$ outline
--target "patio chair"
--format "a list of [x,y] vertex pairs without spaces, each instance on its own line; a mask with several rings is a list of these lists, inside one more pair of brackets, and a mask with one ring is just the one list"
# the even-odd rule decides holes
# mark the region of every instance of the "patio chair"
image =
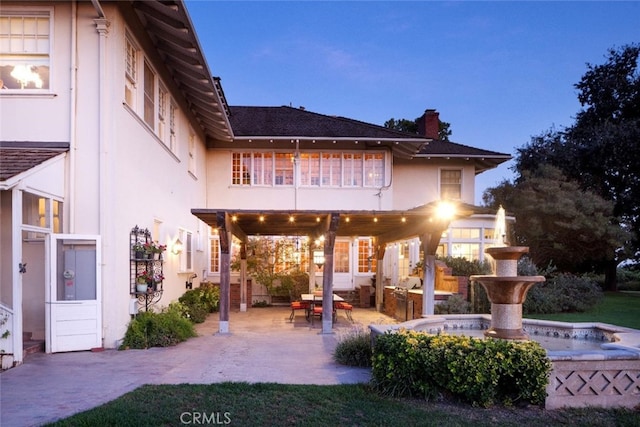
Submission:
[[295,312],[298,310],[304,310],[305,312],[305,317],[307,317],[308,319],[309,313],[310,305],[308,302],[300,301],[294,301],[290,303],[291,313],[289,318],[290,322],[292,322],[295,316]]
[[353,322],[352,313],[353,309],[353,305],[345,302],[336,302],[334,307],[334,311],[340,310],[344,310],[345,314],[349,321]]
[[[323,312],[323,307],[320,305],[314,305],[312,309],[310,314],[312,318],[312,327],[314,323],[314,319],[316,316],[320,319],[322,318]],[[334,306],[332,316],[334,324],[335,323],[337,319],[337,312]]]

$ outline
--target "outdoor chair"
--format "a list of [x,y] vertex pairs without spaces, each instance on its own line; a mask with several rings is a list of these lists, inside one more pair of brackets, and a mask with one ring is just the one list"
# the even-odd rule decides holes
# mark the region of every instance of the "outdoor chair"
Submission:
[[[310,314],[312,318],[312,327],[314,324],[314,319],[316,316],[320,319],[322,318],[323,312],[323,307],[320,305],[314,305],[312,309]],[[337,319],[337,313],[334,306],[333,311],[333,322],[335,323]]]
[[289,316],[290,322],[292,322],[295,316],[295,312],[298,310],[304,310],[305,312],[305,316],[308,320],[310,305],[308,302],[300,301],[293,301],[290,305],[291,311],[290,318]]
[[352,313],[353,309],[353,305],[345,302],[336,302],[334,306],[334,311],[340,310],[344,310],[345,314],[349,321],[353,322]]

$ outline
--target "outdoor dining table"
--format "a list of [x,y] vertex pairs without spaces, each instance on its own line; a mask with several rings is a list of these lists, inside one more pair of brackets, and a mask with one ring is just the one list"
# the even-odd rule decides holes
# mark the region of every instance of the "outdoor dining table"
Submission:
[[[323,298],[322,294],[310,293],[312,294],[301,294],[301,300],[310,303],[306,313],[306,318],[308,322],[310,318],[313,320],[312,316],[314,307],[318,303],[322,303]],[[332,294],[333,298],[333,302],[343,302],[344,298],[336,294]],[[334,312],[335,314],[335,309]]]

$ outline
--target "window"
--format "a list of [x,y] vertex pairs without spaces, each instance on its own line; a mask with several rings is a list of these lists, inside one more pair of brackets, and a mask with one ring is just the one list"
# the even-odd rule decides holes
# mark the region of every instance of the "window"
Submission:
[[455,243],[451,245],[451,256],[456,258],[460,257],[465,258],[470,261],[476,260],[480,260],[480,245],[476,243]]
[[16,13],[4,11],[0,14],[0,88],[12,90],[50,90],[50,43],[51,25],[50,12],[43,11],[30,13],[26,12]]
[[189,135],[188,146],[188,171],[195,176],[196,174],[196,155],[195,136],[192,130]]
[[440,175],[440,193],[441,199],[456,200],[461,200],[461,194],[462,170],[454,170],[442,169]]
[[320,186],[320,153],[301,153],[299,161],[300,163],[300,184],[304,186]]
[[379,152],[362,154],[356,153],[301,152],[296,163],[293,152],[287,153],[259,152],[238,152],[232,154],[232,185],[275,186],[290,186],[297,182],[300,186],[311,187],[382,187],[385,182],[385,152]]
[[179,230],[179,231],[179,238],[183,245],[183,249],[180,255],[180,270],[184,272],[185,271],[193,271],[192,261],[193,263],[193,237],[191,232],[183,229]]
[[177,108],[172,100],[169,104],[169,147],[171,151],[175,153],[177,149],[176,142],[176,110]]
[[209,269],[211,273],[220,273],[220,243],[219,236],[216,229],[214,232],[212,229],[212,235],[210,238],[210,256]]
[[57,233],[61,233],[63,224],[62,219],[63,203],[60,201],[41,196],[26,192],[23,192],[22,199],[22,223],[25,225],[49,229]]
[[322,153],[321,159],[322,167],[322,186],[339,186],[341,182],[341,155],[338,153]]
[[157,133],[159,138],[168,146],[169,142],[167,138],[167,133],[166,129],[167,125],[167,107],[169,95],[163,84],[159,84],[158,95],[158,128]]
[[384,186],[384,153],[376,153],[374,154],[365,154],[364,159],[365,178],[364,187],[380,187]]
[[125,37],[125,101],[128,106],[135,109],[136,97],[137,64],[138,50],[128,34]]
[[290,153],[275,153],[274,157],[275,159],[274,165],[275,169],[274,177],[275,179],[274,184],[277,186],[289,186],[293,185],[293,155]]
[[144,112],[143,118],[145,122],[151,129],[155,130],[155,89],[156,85],[155,80],[155,74],[147,62],[145,60],[144,67]]
[[350,261],[350,250],[349,252],[350,242],[348,241],[336,241],[334,248],[334,273],[349,273],[350,269],[349,267]]
[[347,187],[351,187],[362,186],[362,171],[363,173],[362,155],[358,153],[344,153],[343,156],[343,186]]
[[454,239],[480,239],[480,228],[451,228],[451,237]]
[[376,267],[377,259],[371,243],[371,239],[367,238],[362,238],[358,240],[358,272],[363,273],[376,272]]

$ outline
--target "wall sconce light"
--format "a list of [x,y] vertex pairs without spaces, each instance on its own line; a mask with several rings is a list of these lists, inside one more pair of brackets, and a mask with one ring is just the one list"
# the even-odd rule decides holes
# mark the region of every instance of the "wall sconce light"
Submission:
[[176,255],[182,254],[181,253],[183,249],[183,245],[180,239],[178,237],[174,243],[172,247],[172,253]]
[[325,261],[324,253],[323,250],[314,250],[313,253],[313,257],[314,263],[318,268],[322,268],[323,265]]

